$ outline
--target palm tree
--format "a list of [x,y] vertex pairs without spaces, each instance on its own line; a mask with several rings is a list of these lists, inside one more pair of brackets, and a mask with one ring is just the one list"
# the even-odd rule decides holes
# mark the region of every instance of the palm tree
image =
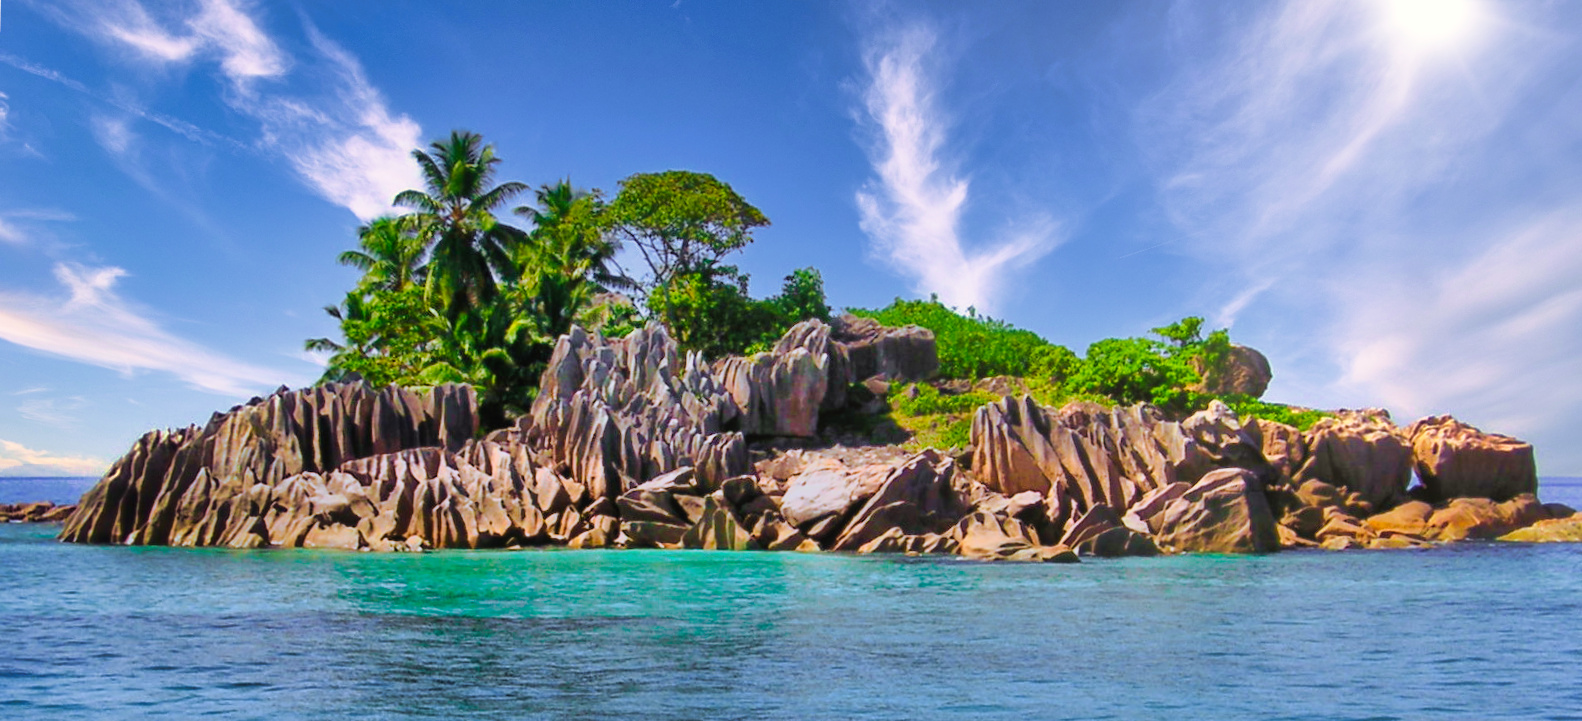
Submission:
[[520,181],[494,185],[495,166],[500,162],[491,145],[484,145],[479,134],[457,130],[447,140],[431,143],[431,152],[412,151],[425,180],[425,190],[407,190],[395,196],[395,204],[414,210],[407,217],[417,235],[433,245],[425,287],[431,298],[437,299],[450,318],[491,302],[497,293],[496,272],[509,276],[512,268],[510,250],[523,238],[520,230],[498,222],[493,212],[528,187]]
[[598,192],[575,190],[568,179],[535,190],[537,206],[520,206],[514,211],[531,221],[534,227],[525,243],[520,244],[515,255],[522,289],[541,320],[543,333],[551,339],[568,332],[577,315],[591,304],[597,293],[636,289],[637,283],[618,270],[614,260],[620,245],[602,224],[603,202]]
[[382,216],[359,228],[358,234],[361,250],[344,251],[337,259],[341,264],[353,267],[365,272],[358,288],[368,292],[383,290],[399,292],[420,281],[426,270],[422,263],[428,250],[428,243],[415,232],[414,223],[402,218]]

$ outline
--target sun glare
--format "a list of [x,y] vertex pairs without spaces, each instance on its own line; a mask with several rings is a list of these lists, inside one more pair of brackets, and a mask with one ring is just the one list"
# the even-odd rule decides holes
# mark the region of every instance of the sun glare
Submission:
[[1477,0],[1384,0],[1387,21],[1400,38],[1420,50],[1435,50],[1451,48],[1465,41],[1478,23],[1482,10]]

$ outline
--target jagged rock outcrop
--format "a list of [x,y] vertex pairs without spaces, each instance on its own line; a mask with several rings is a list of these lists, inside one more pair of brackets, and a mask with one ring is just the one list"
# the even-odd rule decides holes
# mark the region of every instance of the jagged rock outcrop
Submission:
[[576,328],[558,340],[529,416],[519,421],[517,432],[531,444],[545,448],[552,461],[562,466],[595,497],[611,499],[651,478],[684,466],[694,467],[704,484],[715,484],[747,470],[746,442],[740,433],[728,430],[739,422],[742,411],[696,353],[683,358],[662,325],[652,324],[621,339],[608,340]]
[[[529,416],[477,440],[476,400],[468,386],[440,386],[422,393],[359,383],[281,392],[215,416],[205,426],[145,434],[70,514],[60,537],[66,541],[257,548],[308,547],[377,550],[557,546],[958,554],[984,560],[1075,561],[1078,556],[1152,555],[1160,552],[1256,553],[1283,547],[1402,548],[1472,538],[1510,537],[1512,530],[1571,513],[1527,495],[1408,502],[1404,489],[1415,440],[1435,490],[1474,488],[1485,495],[1521,489],[1523,444],[1445,418],[1424,419],[1406,434],[1381,413],[1342,413],[1306,432],[1264,421],[1245,423],[1218,401],[1177,423],[1149,405],[1109,408],[1076,402],[1058,410],[1004,397],[976,411],[970,456],[763,439],[748,453],[747,436],[815,437],[821,412],[851,407],[846,391],[923,370],[885,348],[922,348],[917,336],[880,329],[861,353],[816,319],[793,327],[770,352],[711,363],[681,352],[660,325],[612,341],[577,329],[559,339]],[[66,512],[33,505],[0,513],[40,519]]]
[[1025,396],[1018,399],[1007,398],[980,408],[974,416],[971,432],[973,470],[989,489],[1009,496],[1029,490],[1048,495],[1051,519],[1060,525],[1100,504],[1123,510],[1152,490],[1180,481],[1192,483],[1216,466],[1213,456],[1183,430],[1181,424],[1167,421],[1157,409],[1144,405],[1107,409],[1091,403],[1074,403],[1052,412]]
[[1321,419],[1302,435],[1308,457],[1292,476],[1295,481],[1319,480],[1357,492],[1377,509],[1386,508],[1404,498],[1412,472],[1412,451],[1407,436],[1392,423],[1387,412],[1372,410],[1359,412],[1341,411],[1336,417]]
[[849,359],[852,378],[857,381],[877,377],[894,382],[918,382],[930,379],[938,373],[939,363],[936,342],[932,331],[916,326],[894,328],[882,326],[876,320],[844,314],[832,319],[832,339],[844,346]]
[[1407,431],[1416,472],[1430,496],[1437,499],[1468,498],[1484,498],[1501,501],[1537,491],[1537,476],[1532,445],[1508,436],[1488,434],[1448,416],[1433,416],[1417,421]]
[[227,503],[238,503],[257,488],[273,489],[297,474],[329,472],[348,460],[424,446],[458,449],[476,432],[476,400],[469,386],[443,385],[421,394],[393,387],[377,391],[361,383],[342,383],[295,391],[285,389],[213,417],[204,427],[152,432],[142,437],[82,499],[77,510],[66,522],[61,538],[77,542],[164,545],[172,543],[172,533],[197,499],[220,484],[227,490]]

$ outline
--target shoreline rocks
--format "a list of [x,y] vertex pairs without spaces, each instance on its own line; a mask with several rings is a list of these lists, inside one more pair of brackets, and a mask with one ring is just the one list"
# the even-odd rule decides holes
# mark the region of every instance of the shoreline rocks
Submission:
[[[205,426],[147,433],[70,512],[59,538],[72,542],[142,545],[335,548],[376,551],[540,546],[952,554],[974,559],[1067,562],[1083,557],[1143,556],[1161,553],[1269,553],[1285,548],[1406,548],[1456,540],[1571,535],[1570,510],[1542,505],[1527,492],[1531,446],[1436,416],[1400,430],[1381,412],[1343,413],[1304,432],[1274,422],[1243,422],[1221,402],[1177,422],[1149,405],[1109,408],[1086,402],[1048,409],[1024,395],[986,404],[973,415],[970,450],[951,458],[933,450],[819,445],[819,416],[869,402],[860,390],[889,379],[926,378],[938,369],[931,335],[842,318],[834,327],[815,320],[796,325],[769,353],[710,362],[682,352],[657,324],[612,341],[576,328],[558,341],[531,412],[514,425],[477,439],[477,402],[469,386],[441,386],[421,391],[346,383],[272,394],[213,416]],[[1421,501],[1406,489],[1413,466],[1434,473],[1435,487]]]
[[76,510],[76,504],[68,504],[58,505],[50,501],[8,504],[0,504],[0,523],[6,522],[31,523],[53,523],[62,522]]

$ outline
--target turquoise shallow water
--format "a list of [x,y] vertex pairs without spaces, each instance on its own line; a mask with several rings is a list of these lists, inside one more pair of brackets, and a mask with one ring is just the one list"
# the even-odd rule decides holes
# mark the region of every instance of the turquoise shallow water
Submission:
[[1037,566],[830,555],[637,551],[447,552],[419,555],[84,547],[54,543],[54,526],[10,524],[0,534],[0,718],[531,718],[1582,719],[1582,547],[1481,544],[1421,551],[1280,554],[1266,557],[1180,557]]

